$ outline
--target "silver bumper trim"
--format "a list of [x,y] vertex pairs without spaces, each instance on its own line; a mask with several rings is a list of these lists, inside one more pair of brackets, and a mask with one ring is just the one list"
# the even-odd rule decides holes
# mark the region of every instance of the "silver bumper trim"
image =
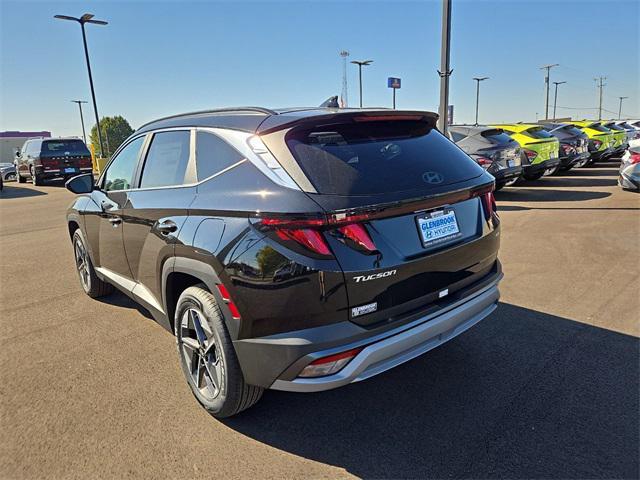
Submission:
[[[496,282],[486,289],[458,306],[435,317],[425,319],[425,322],[367,346],[341,371],[333,375],[315,378],[297,378],[293,380],[276,380],[271,387],[272,389],[299,392],[314,392],[332,389],[351,383],[367,379],[408,361],[450,340],[470,328],[493,312],[496,308],[500,295]],[[314,356],[323,357],[322,352],[317,352]]]

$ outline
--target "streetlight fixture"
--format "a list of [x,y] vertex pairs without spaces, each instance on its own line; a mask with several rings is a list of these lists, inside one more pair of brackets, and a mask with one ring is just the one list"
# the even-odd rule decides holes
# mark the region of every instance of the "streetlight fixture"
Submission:
[[86,146],[86,138],[84,122],[83,118],[82,105],[84,103],[88,103],[87,101],[77,100],[71,100],[72,103],[74,103],[78,104],[80,114],[82,129],[83,139]]
[[622,109],[622,100],[630,98],[627,96],[621,96],[619,97],[618,97],[620,101],[619,106],[619,110],[618,119],[620,120],[622,119],[621,115]]
[[566,81],[562,81],[560,82],[553,82],[555,86],[554,102],[553,115],[554,121],[556,117],[556,115],[557,97],[558,91],[558,85],[567,83]]
[[478,120],[479,100],[479,88],[480,82],[489,79],[489,77],[474,77],[473,80],[477,82],[476,96],[476,100],[475,121],[475,125],[478,125]]
[[545,82],[546,92],[545,115],[545,119],[548,119],[549,96],[549,87],[550,73],[550,69],[554,67],[559,66],[559,64],[551,64],[540,67],[540,69],[546,69]]
[[359,105],[361,109],[363,107],[362,96],[362,66],[369,66],[372,62],[373,64],[373,60],[370,60],[360,61],[355,60],[350,62],[350,63],[358,65],[359,71],[359,91],[360,98],[359,100],[360,102]]
[[101,131],[99,121],[99,117],[92,77],[85,31],[85,24],[88,23],[99,25],[107,25],[108,22],[100,20],[93,20],[94,15],[92,14],[86,13],[79,18],[65,15],[55,15],[54,18],[62,20],[68,20],[78,22],[81,27],[84,49],[88,73],[93,104],[100,148],[101,157],[104,157],[104,151]]

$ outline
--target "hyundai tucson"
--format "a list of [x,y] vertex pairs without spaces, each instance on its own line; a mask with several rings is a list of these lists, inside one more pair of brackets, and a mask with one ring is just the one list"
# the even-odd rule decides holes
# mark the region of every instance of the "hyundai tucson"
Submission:
[[68,189],[79,195],[67,212],[68,226],[81,286],[90,297],[108,295],[115,286],[147,309],[163,327],[174,333],[181,367],[195,398],[215,417],[227,417],[253,405],[267,388],[300,392],[322,391],[369,378],[424,353],[470,328],[496,309],[501,268],[497,258],[501,225],[493,196],[494,178],[436,129],[437,115],[429,112],[324,108],[273,110],[253,107],[177,115],[145,124],[121,145],[94,185],[91,175],[79,175],[66,183]]

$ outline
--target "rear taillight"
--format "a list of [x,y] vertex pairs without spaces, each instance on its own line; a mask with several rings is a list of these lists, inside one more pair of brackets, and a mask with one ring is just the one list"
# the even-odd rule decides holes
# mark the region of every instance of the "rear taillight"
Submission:
[[350,215],[344,214],[333,214],[327,217],[306,219],[293,219],[263,218],[260,222],[262,226],[273,229],[280,240],[293,241],[315,253],[324,256],[332,255],[323,233],[327,230],[331,231],[339,240],[356,249],[365,253],[372,253],[378,251],[367,230],[360,222],[368,220],[369,216],[365,214]]
[[530,162],[534,160],[537,157],[538,153],[534,151],[526,149],[522,149]]
[[41,165],[45,168],[58,168],[59,166],[59,162],[57,159],[53,159],[49,158],[50,159],[41,159]]
[[640,163],[640,153],[632,153],[630,154],[629,163],[633,164],[637,164]]
[[592,140],[593,147],[595,150],[599,150],[603,142],[599,140]]
[[358,223],[354,223],[338,228],[337,230],[341,235],[346,244],[352,242],[355,247],[368,253],[373,253],[377,251],[376,247],[364,225]]
[[492,164],[492,160],[486,157],[482,156],[475,156],[474,158],[478,164],[484,168],[485,170],[489,168]]
[[223,300],[227,305],[234,319],[240,319],[241,317],[238,308],[232,300],[230,295],[227,289],[223,284],[219,284],[217,287]]
[[497,215],[497,205],[495,199],[494,192],[487,192],[481,196],[485,218],[487,221],[491,219],[492,215]]
[[92,167],[92,161],[90,157],[83,157],[79,159],[79,166],[85,168]]
[[356,356],[362,351],[362,348],[358,348],[321,358],[312,362],[303,369],[299,376],[300,377],[320,377],[335,374],[343,368]]
[[565,155],[567,155],[571,154],[575,152],[575,147],[572,145],[564,143],[562,143],[561,146],[562,150],[563,150]]

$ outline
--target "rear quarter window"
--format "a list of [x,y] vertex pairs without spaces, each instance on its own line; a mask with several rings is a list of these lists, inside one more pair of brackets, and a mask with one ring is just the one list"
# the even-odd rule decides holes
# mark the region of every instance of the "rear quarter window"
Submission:
[[315,127],[294,129],[287,134],[286,142],[293,155],[306,175],[319,193],[345,195],[366,195],[396,191],[423,190],[433,185],[426,180],[434,171],[442,177],[440,184],[451,184],[479,176],[484,170],[432,126],[429,122],[412,120],[384,120],[334,124]]

